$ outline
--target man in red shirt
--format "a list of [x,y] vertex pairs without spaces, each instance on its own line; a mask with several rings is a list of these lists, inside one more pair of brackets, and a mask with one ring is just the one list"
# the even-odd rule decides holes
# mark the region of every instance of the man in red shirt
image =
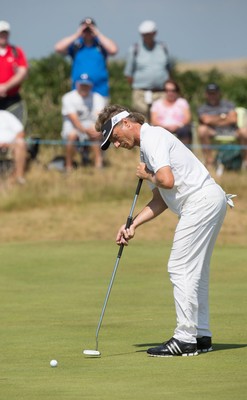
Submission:
[[14,46],[9,43],[10,25],[7,21],[0,21],[0,109],[7,110],[11,112],[25,124],[25,108],[19,92],[20,87],[27,75],[28,71],[28,65],[26,57],[22,49],[19,47]]

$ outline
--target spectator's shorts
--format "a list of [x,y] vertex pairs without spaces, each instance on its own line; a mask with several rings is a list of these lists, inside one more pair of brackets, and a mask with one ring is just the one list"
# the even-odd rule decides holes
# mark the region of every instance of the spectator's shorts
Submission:
[[191,140],[192,138],[192,130],[191,125],[184,125],[184,126],[179,128],[174,132],[179,139],[188,138]]
[[[63,123],[61,135],[64,140],[68,140],[70,134],[76,134],[80,142],[82,142],[88,140],[89,140],[89,136],[85,133],[83,133],[77,130],[74,126],[71,121],[67,120],[63,122]],[[82,123],[83,125],[88,127],[93,125],[92,121],[83,121]]]
[[217,127],[215,128],[216,136],[223,136],[236,137],[236,134],[237,128],[233,127]]
[[1,132],[0,139],[0,143],[11,144],[15,141],[17,134],[14,132],[3,132],[5,131]]

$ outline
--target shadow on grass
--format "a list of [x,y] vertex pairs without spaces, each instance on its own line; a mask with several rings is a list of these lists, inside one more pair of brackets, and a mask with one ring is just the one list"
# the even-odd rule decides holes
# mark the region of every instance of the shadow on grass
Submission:
[[[232,344],[222,343],[213,343],[213,351],[229,350],[247,347],[247,344],[236,344],[230,343]],[[160,345],[162,343],[144,343],[142,344],[134,344],[133,346],[138,348],[145,347],[145,349],[135,351],[138,352],[145,352],[147,348],[151,347],[155,347]]]
[[[146,352],[149,347],[153,347],[158,346],[162,343],[145,343],[141,344],[135,344],[132,346],[139,348],[144,347],[144,349],[137,350],[134,352],[130,352],[118,353],[102,355],[96,357],[94,356],[84,356],[85,360],[98,360],[102,358],[108,358],[130,355],[134,353],[146,353]],[[242,348],[247,347],[247,344],[235,344],[215,343],[217,344],[213,344],[213,352],[219,351],[222,350],[228,350]],[[205,354],[209,354],[207,353],[201,353],[202,355]]]

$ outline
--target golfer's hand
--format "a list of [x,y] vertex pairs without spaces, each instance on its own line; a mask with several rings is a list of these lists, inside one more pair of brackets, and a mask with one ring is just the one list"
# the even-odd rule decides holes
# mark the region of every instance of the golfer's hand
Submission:
[[130,228],[125,229],[125,225],[122,225],[119,230],[117,234],[116,241],[117,244],[120,245],[122,244],[127,246],[128,245],[128,241],[134,237],[135,233],[135,229],[133,225],[130,226]]
[[137,177],[141,178],[142,179],[150,179],[150,177],[152,174],[150,170],[149,171],[145,163],[142,162],[141,161],[137,167],[136,172]]

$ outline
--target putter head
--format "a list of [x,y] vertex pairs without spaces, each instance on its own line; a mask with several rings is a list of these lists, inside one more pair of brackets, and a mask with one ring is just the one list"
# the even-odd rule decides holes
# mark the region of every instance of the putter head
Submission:
[[83,350],[83,354],[89,356],[97,357],[101,355],[101,353],[97,350]]

